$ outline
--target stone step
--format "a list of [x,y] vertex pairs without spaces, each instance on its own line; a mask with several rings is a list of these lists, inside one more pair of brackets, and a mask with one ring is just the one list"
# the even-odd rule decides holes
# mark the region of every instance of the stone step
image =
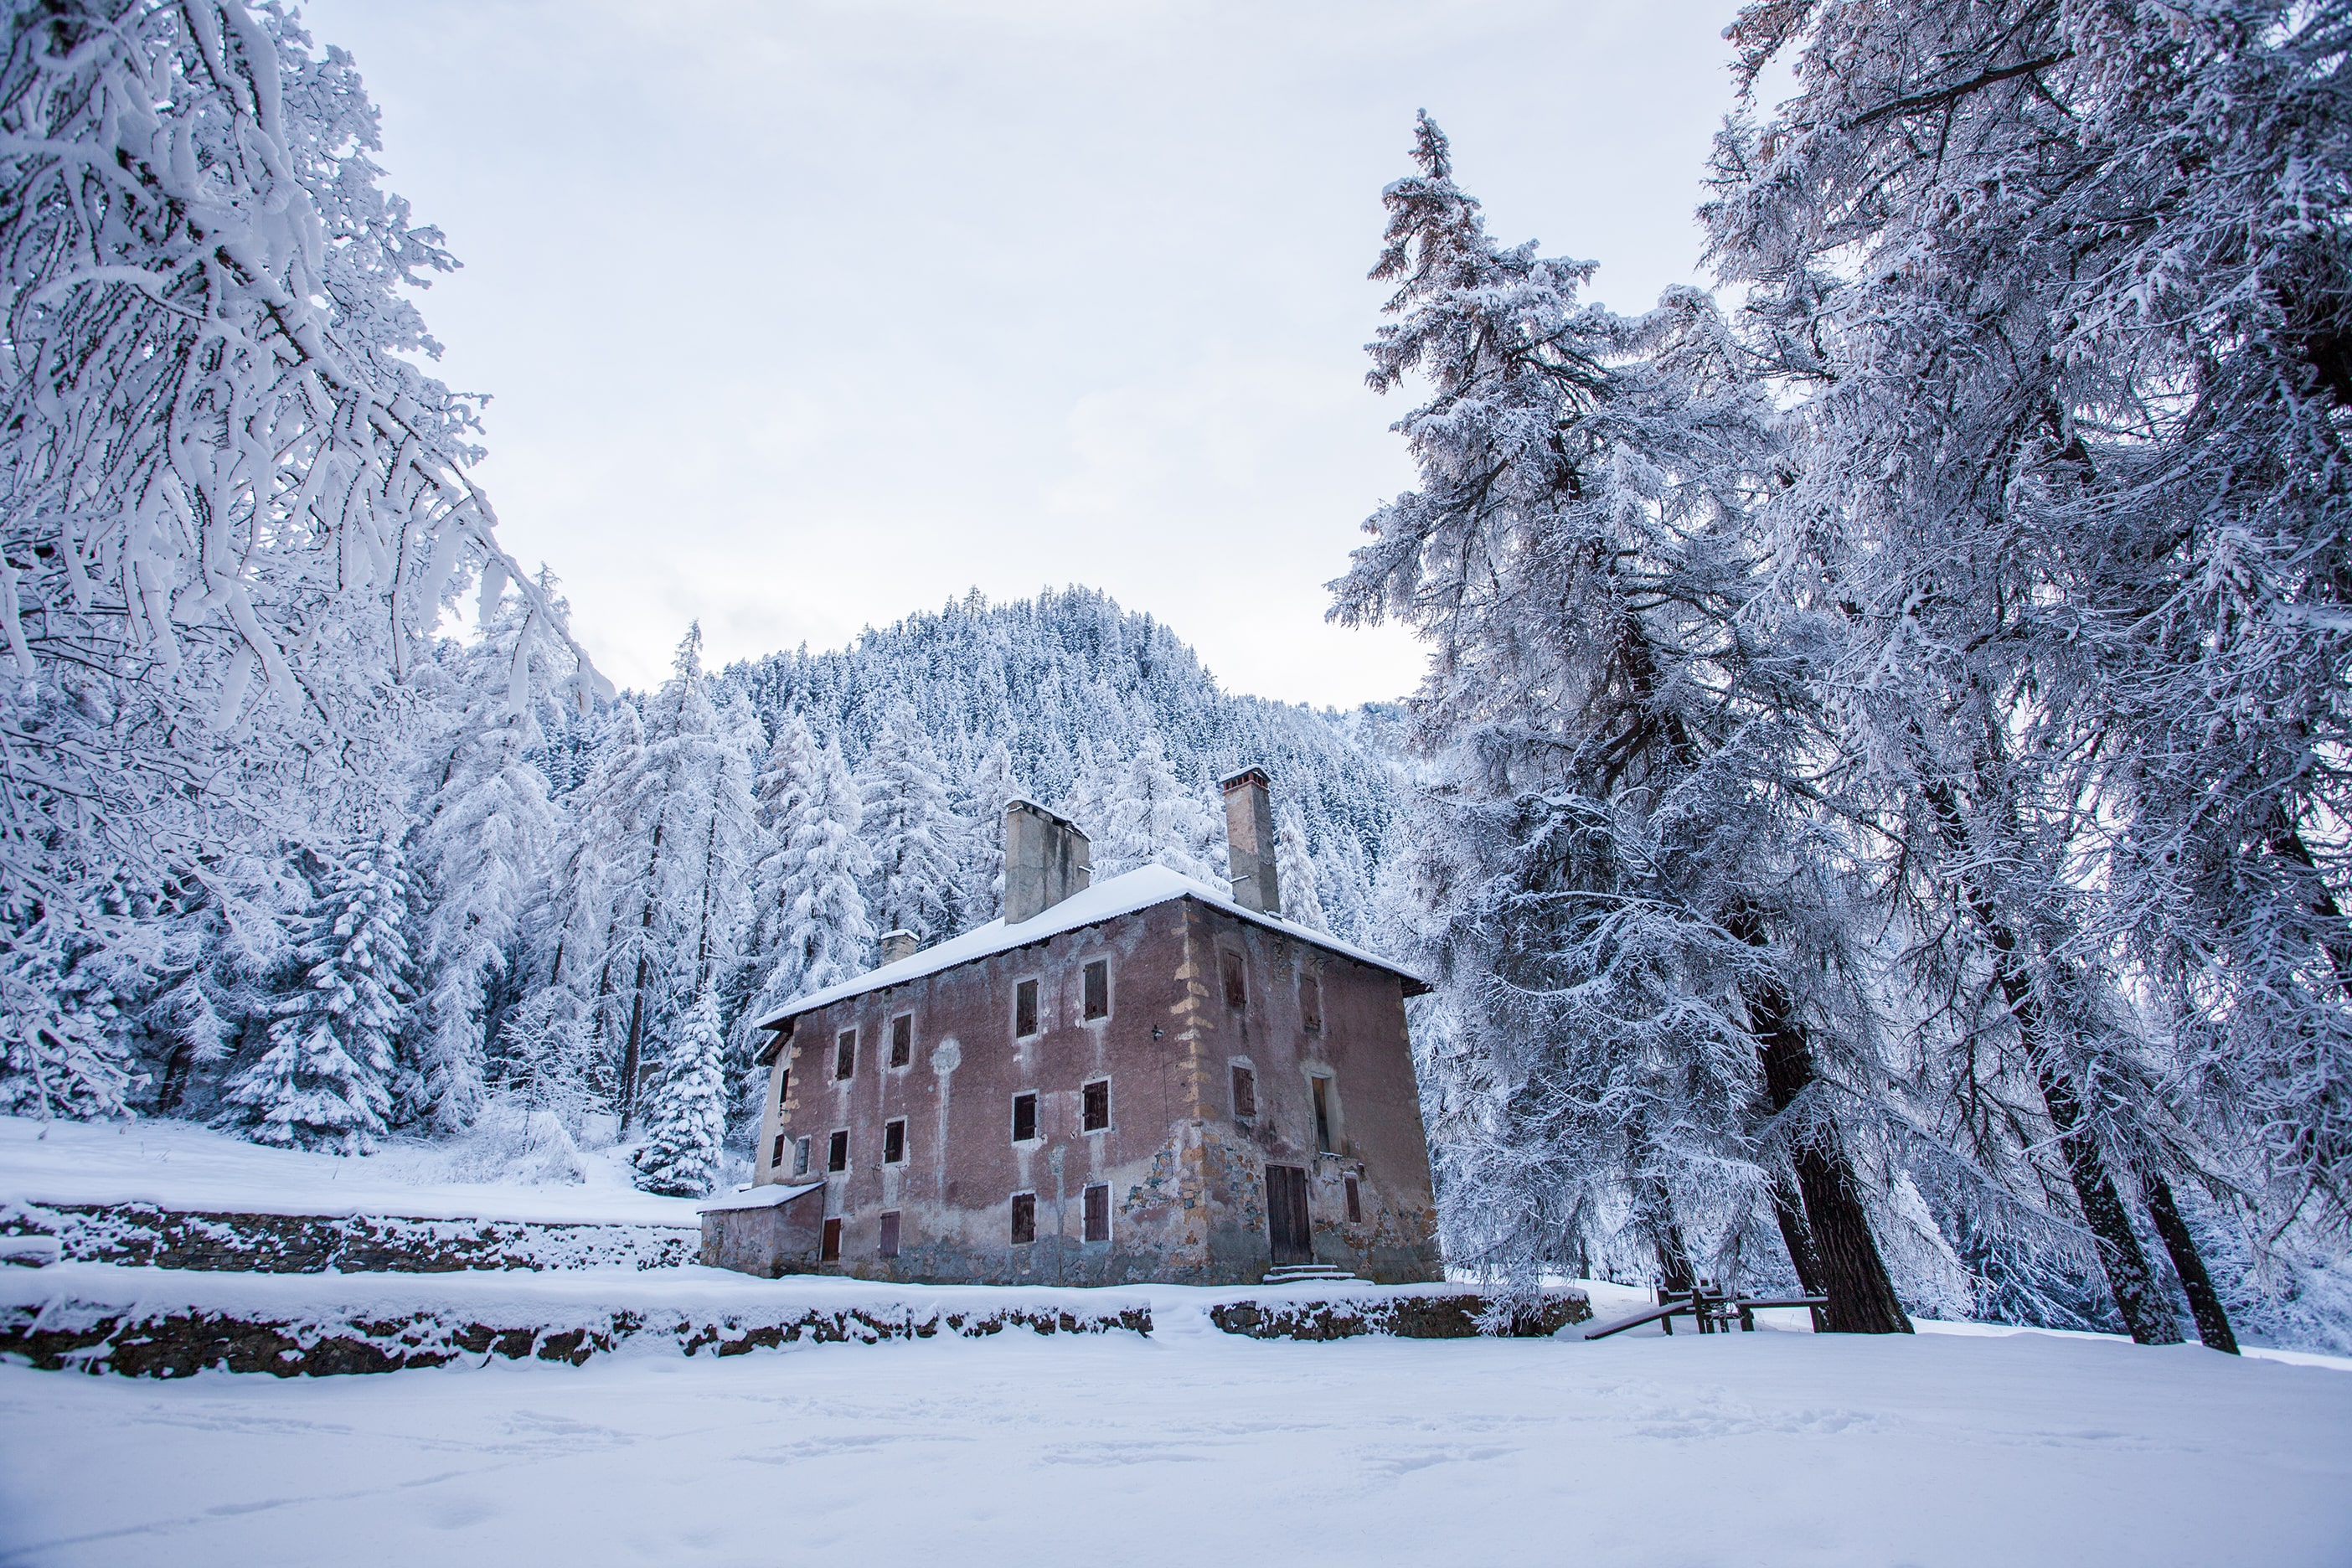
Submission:
[[1297,1282],[1354,1281],[1358,1276],[1332,1266],[1319,1265],[1285,1266],[1269,1269],[1263,1278],[1263,1284],[1277,1284]]

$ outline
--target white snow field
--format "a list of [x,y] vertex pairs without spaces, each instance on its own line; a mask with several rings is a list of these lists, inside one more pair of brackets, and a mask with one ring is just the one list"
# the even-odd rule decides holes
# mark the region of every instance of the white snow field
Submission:
[[2044,1334],[1853,1339],[1797,1332],[1543,1341],[1260,1342],[1218,1333],[1176,1293],[1162,1293],[1156,1334],[830,1345],[713,1358],[621,1354],[578,1368],[525,1363],[310,1380],[208,1373],[172,1384],[0,1367],[0,1562],[9,1564],[549,1563],[1463,1563],[1952,1565],[2325,1565],[2352,1563],[2352,1376],[2336,1369]]
[[[320,1315],[355,1304],[435,1305],[555,1323],[608,1308],[709,1311],[793,1300],[1149,1298],[1155,1331],[792,1346],[718,1359],[651,1333],[583,1366],[497,1360],[376,1375],[285,1379],[211,1372],[173,1382],[0,1367],[0,1565],[787,1563],[879,1559],[919,1564],[1466,1563],[1497,1559],[1616,1565],[2190,1565],[2352,1564],[2352,1362],[2272,1350],[2231,1359],[2190,1346],[2148,1351],[2112,1339],[1934,1322],[1899,1341],[1809,1335],[1790,1312],[1755,1334],[1502,1341],[1256,1342],[1216,1331],[1204,1308],[1238,1291],[922,1291],[828,1279],[764,1281],[703,1269],[268,1277],[68,1265],[0,1273],[11,1300],[55,1292]],[[696,1204],[634,1193],[610,1152],[590,1154],[585,1184],[535,1186],[417,1144],[358,1161],[257,1148],[185,1124],[81,1125],[0,1118],[0,1199],[157,1203],[186,1208],[693,1224]],[[1587,1286],[1603,1322],[1642,1299],[1622,1287]]]
[[699,1226],[698,1200],[666,1197],[635,1190],[620,1152],[610,1148],[582,1152],[584,1182],[563,1184],[470,1178],[499,1173],[464,1142],[391,1142],[378,1153],[360,1158],[260,1146],[194,1124],[160,1119],[91,1124],[0,1115],[0,1199],[85,1204],[150,1202],[182,1209],[332,1215],[357,1214],[548,1222],[602,1222]]

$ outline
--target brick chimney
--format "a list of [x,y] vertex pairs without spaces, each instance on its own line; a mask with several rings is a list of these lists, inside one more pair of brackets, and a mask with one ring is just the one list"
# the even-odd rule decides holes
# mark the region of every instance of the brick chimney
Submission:
[[1270,783],[1264,770],[1251,765],[1220,780],[1225,806],[1232,896],[1242,906],[1280,916],[1282,908],[1276,865],[1276,831],[1270,800]]
[[1004,829],[1004,920],[1009,926],[1028,921],[1090,885],[1090,840],[1076,825],[1029,801],[1016,798],[1006,804]]
[[883,933],[878,940],[878,961],[877,967],[889,964],[912,955],[920,949],[921,942],[919,933],[901,928]]

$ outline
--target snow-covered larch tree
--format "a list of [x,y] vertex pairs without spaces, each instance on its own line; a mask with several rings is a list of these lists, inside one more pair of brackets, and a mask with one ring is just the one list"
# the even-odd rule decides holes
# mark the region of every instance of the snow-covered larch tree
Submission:
[[456,655],[452,675],[455,722],[446,741],[428,752],[415,858],[425,889],[419,960],[426,979],[419,1065],[417,1113],[445,1134],[463,1130],[479,1110],[486,1083],[490,985],[509,965],[524,907],[545,877],[558,828],[543,776],[531,755],[541,740],[532,714],[531,680],[546,665],[520,656],[537,614],[529,602],[484,593],[482,637]]
[[1695,1227],[1733,1259],[1769,1213],[1778,1172],[1793,1169],[1810,1235],[1787,1240],[1822,1260],[1835,1330],[1909,1331],[1879,1249],[1852,1149],[1874,1130],[1877,1072],[1846,970],[1835,890],[1819,872],[1837,859],[1792,784],[1805,704],[1780,645],[1789,636],[1738,527],[1772,452],[1768,409],[1708,299],[1681,289],[1633,320],[1578,300],[1592,267],[1494,243],[1473,200],[1454,183],[1446,140],[1424,114],[1413,153],[1421,171],[1387,187],[1388,242],[1372,276],[1396,282],[1370,381],[1383,393],[1419,376],[1431,395],[1401,422],[1422,482],[1373,515],[1332,612],[1349,624],[1397,616],[1433,645],[1432,664],[1414,708],[1420,743],[1442,757],[1423,838],[1433,910],[1420,921],[1448,1023],[1466,1143],[1445,1151],[1454,1204],[1485,1217],[1479,1262],[1521,1277],[1643,1239],[1670,1286],[1696,1274]]
[[[2325,942],[2343,923],[2312,900],[2333,872],[2273,833],[2337,786],[2309,762],[2344,734],[2347,641],[2316,608],[2347,577],[2317,553],[2302,473],[2341,472],[2344,410],[2294,336],[2311,261],[2333,246],[2339,302],[2347,123],[2318,15],[2282,4],[2180,10],[2011,2],[1957,7],[1884,0],[1845,7],[1750,5],[1733,30],[1748,79],[1775,58],[1793,65],[1801,91],[1760,124],[1735,119],[1718,141],[1709,225],[1718,268],[1748,290],[1747,339],[1796,407],[1789,485],[1773,501],[1774,528],[1843,623],[1818,667],[1832,689],[1847,814],[1883,836],[1871,850],[1923,991],[1990,999],[1923,1067],[1974,1163],[2081,1215],[2124,1324],[2143,1342],[2179,1339],[2177,1310],[2139,1239],[2135,1205],[2153,1218],[2209,1344],[2234,1342],[2170,1183],[2182,1173],[2221,1179],[2196,1151],[2263,1081],[2298,1099],[2352,1063]],[[2189,1091],[2174,1045],[2141,1029],[2136,996],[2171,991],[2186,1023],[2214,1003],[2222,1038],[2242,980],[2261,1016],[2281,1000],[2304,1026],[2257,1029]],[[2287,189],[2332,189],[2334,239],[2307,245],[2284,213],[2313,211]],[[2264,580],[2283,569],[2303,606],[2275,617]],[[2053,1142],[2063,1172],[2049,1181],[2039,1151]]]
[[415,667],[456,584],[472,573],[521,578],[498,544],[489,504],[466,478],[474,411],[404,356],[436,352],[403,289],[455,263],[379,180],[376,115],[345,55],[314,58],[289,13],[234,0],[61,0],[13,17],[0,65],[0,251],[7,274],[0,402],[0,721],[11,740],[0,752],[0,1025],[10,1080],[29,1073],[39,1102],[102,1111],[121,1106],[127,1014],[92,973],[152,906],[182,898],[228,837],[259,828],[274,795],[319,795],[322,773],[383,767],[385,758],[348,754]]

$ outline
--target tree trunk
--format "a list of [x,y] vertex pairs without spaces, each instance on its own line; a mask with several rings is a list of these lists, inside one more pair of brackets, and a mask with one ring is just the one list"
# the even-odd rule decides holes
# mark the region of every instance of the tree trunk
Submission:
[[[1913,1331],[1874,1241],[1850,1163],[1830,1131],[1822,1128],[1807,1134],[1792,1150],[1791,1163],[1803,1203],[1820,1280],[1828,1301],[1823,1316],[1829,1332],[1906,1333]],[[1786,1110],[1815,1079],[1810,1050],[1801,1028],[1789,1017],[1787,999],[1777,985],[1768,985],[1755,1005],[1767,1090],[1776,1114]]]
[[641,1058],[646,984],[649,963],[649,944],[656,907],[655,890],[666,824],[666,813],[656,820],[651,840],[645,896],[641,910],[638,956],[634,984],[630,1028],[625,1047],[621,1082],[619,1086],[620,1133],[627,1133],[632,1119]]
[[2143,1195],[2190,1303],[2201,1342],[2210,1348],[2231,1354],[2241,1353],[2227,1315],[2165,1177],[2150,1170],[2142,1174]]
[[1697,1282],[1695,1268],[1690,1258],[1686,1242],[1678,1225],[1670,1220],[1658,1237],[1657,1243],[1663,1289],[1668,1293],[1685,1293],[1693,1289]]
[[625,1134],[630,1128],[640,1064],[646,979],[648,962],[647,956],[641,952],[637,964],[629,1031],[625,1045],[620,1089],[620,1132]]
[[[1791,1163],[1806,1215],[1818,1280],[1829,1302],[1822,1318],[1829,1332],[1908,1333],[1913,1331],[1874,1241],[1849,1162],[1829,1129],[1808,1131],[1791,1149]],[[1776,1115],[1785,1112],[1816,1079],[1808,1037],[1786,990],[1769,979],[1748,1000],[1769,1105]],[[1742,908],[1726,923],[1732,935],[1759,948],[1767,944],[1762,918],[1751,908]]]
[[1788,1253],[1804,1295],[1818,1296],[1826,1294],[1822,1268],[1801,1210],[1802,1198],[1788,1172],[1777,1173],[1770,1187],[1775,1215]]
[[1979,909],[1997,951],[1996,974],[2034,1068],[2084,1217],[2092,1233],[2115,1302],[2136,1342],[2146,1344],[2179,1343],[2181,1338],[2175,1317],[2149,1265],[2085,1116],[2073,1078],[2052,1057],[2032,984],[2013,959],[2014,933]]
[[[2044,1103],[2058,1133],[2061,1151],[2118,1310],[2137,1343],[2177,1343],[2181,1340],[2174,1312],[2165,1301],[2095,1139],[2088,1127],[2074,1082],[2051,1052],[2039,1002],[2019,955],[2019,939],[1971,879],[1962,878],[1969,910],[1994,950],[1994,973],[2036,1075]],[[1960,854],[1969,850],[1969,835],[1953,790],[1936,783],[1925,791],[1948,844]]]

